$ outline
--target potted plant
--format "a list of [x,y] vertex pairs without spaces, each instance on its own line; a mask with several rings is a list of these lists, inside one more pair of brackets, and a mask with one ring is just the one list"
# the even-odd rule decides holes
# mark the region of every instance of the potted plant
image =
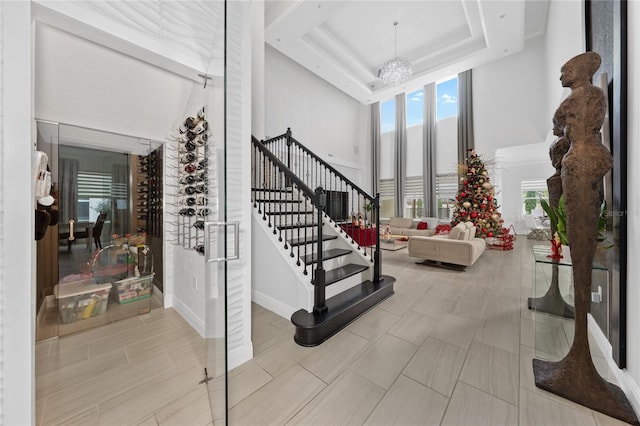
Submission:
[[[557,208],[551,207],[545,199],[540,198],[540,203],[543,209],[549,218],[552,228],[555,228],[562,244],[563,245],[570,246],[567,237],[567,229],[566,225],[567,221],[564,196],[563,194],[559,200]],[[613,247],[613,244],[609,243],[604,244],[606,237],[604,233],[606,230],[606,202],[602,201],[598,225],[599,233],[597,239],[600,248],[608,248],[606,249]]]

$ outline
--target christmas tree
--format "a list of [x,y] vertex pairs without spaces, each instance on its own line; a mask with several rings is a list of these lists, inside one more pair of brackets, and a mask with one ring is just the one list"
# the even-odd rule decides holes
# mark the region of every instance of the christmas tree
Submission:
[[461,174],[459,189],[456,199],[451,225],[454,226],[461,222],[472,222],[477,228],[476,238],[496,237],[502,233],[502,225],[504,221],[501,217],[495,197],[495,189],[491,183],[483,159],[473,150],[469,150],[465,165]]

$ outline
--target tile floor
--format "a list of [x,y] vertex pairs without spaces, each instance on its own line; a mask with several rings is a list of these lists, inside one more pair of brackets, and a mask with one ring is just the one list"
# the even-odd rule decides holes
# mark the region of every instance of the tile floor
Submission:
[[[532,291],[533,269],[530,240],[518,237],[513,251],[486,251],[475,265],[462,272],[420,265],[407,256],[406,249],[383,252],[383,273],[397,277],[394,295],[317,348],[298,347],[292,340],[293,328],[289,321],[253,304],[252,338],[255,358],[229,373],[229,424],[234,425],[330,425],[588,425],[619,425],[623,423],[534,387],[531,360],[535,355],[556,358],[567,348],[572,326],[565,321],[530,312],[525,305]],[[175,311],[158,309],[148,314],[36,345],[36,395],[38,424],[165,425],[206,425],[222,423],[211,419],[205,387],[197,384],[202,377],[203,341]]]

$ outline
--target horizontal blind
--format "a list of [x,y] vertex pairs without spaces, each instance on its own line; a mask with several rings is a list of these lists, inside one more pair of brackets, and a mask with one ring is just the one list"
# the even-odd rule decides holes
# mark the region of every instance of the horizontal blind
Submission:
[[122,199],[126,200],[128,197],[128,183],[114,182],[111,174],[95,172],[78,171],[78,200],[86,200],[90,198],[111,199]]
[[394,183],[394,179],[381,179],[378,186],[378,190],[381,199],[384,198],[394,198],[395,194]]
[[542,192],[546,192],[548,189],[546,180],[534,179],[525,179],[521,181],[521,189],[524,194],[529,191]]
[[454,173],[448,174],[441,174],[436,176],[436,197],[439,199],[454,199],[458,191],[458,175]]
[[[104,173],[78,171],[78,198],[111,198],[113,193],[112,186],[112,175]],[[126,183],[125,186],[125,197],[126,195]]]
[[417,176],[415,177],[407,177],[405,183],[405,198],[412,199],[423,199],[423,193],[424,181],[423,176]]

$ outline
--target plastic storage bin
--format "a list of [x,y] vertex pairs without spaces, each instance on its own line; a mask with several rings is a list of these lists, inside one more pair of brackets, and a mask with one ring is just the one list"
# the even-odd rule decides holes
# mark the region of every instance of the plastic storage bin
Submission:
[[143,299],[148,298],[151,296],[153,285],[153,278],[154,274],[144,276],[132,277],[117,281],[113,283],[117,300],[119,304],[124,304]]
[[109,295],[112,285],[111,283],[97,284],[94,279],[61,283],[54,286],[54,294],[58,302],[58,307],[62,323],[66,324],[104,314],[107,309]]

